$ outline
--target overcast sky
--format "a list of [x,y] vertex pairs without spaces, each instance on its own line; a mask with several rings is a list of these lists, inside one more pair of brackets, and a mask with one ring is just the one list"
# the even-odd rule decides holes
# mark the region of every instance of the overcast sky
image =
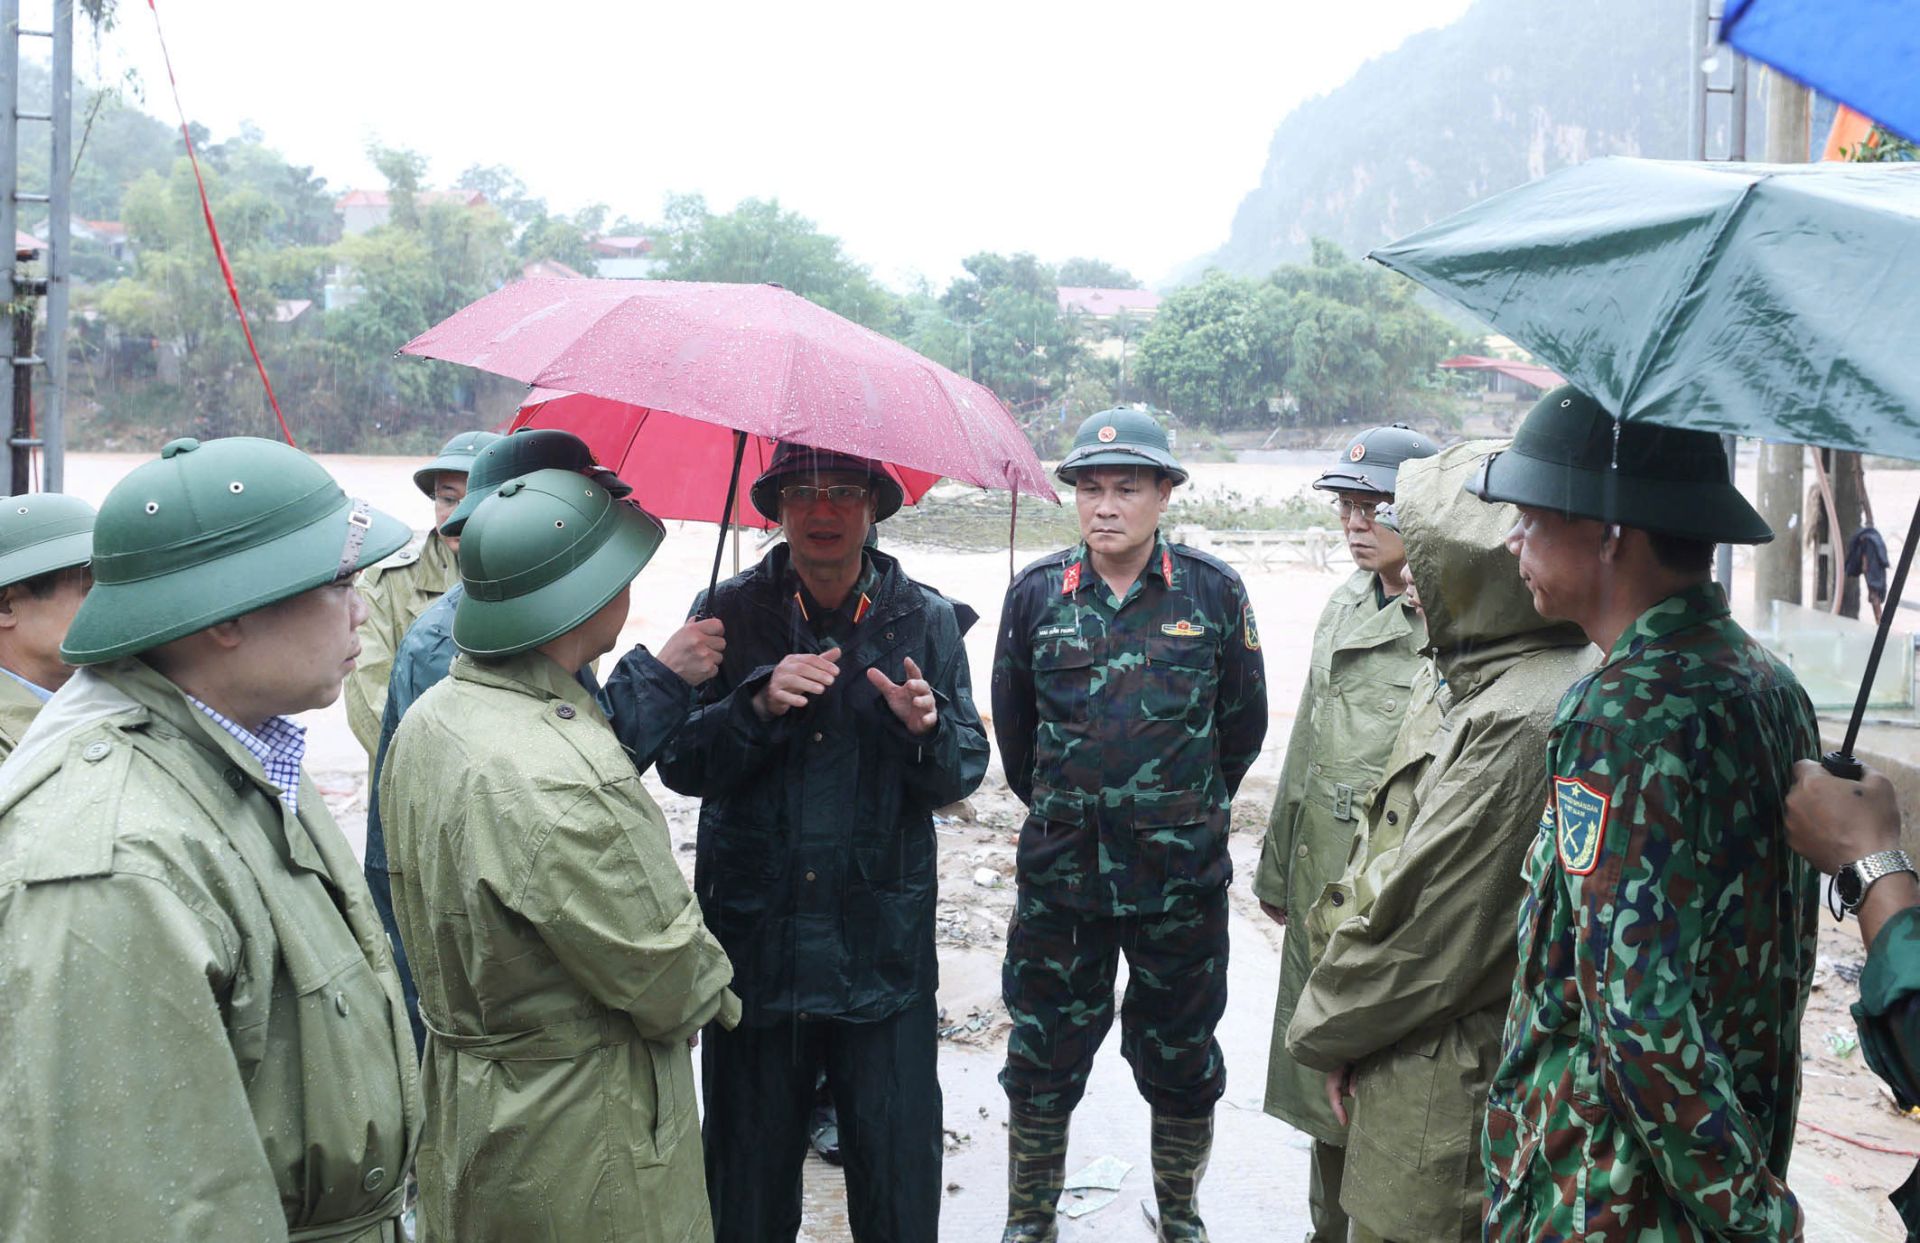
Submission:
[[[902,3],[720,3],[665,5],[589,0],[505,4],[491,0],[332,0],[314,5],[257,0],[160,0],[159,8],[188,115],[224,138],[249,119],[293,162],[313,164],[336,190],[379,183],[363,153],[370,139],[426,152],[436,186],[475,163],[508,165],[558,211],[600,202],[640,219],[655,217],[666,192],[702,192],[717,211],[747,196],[773,196],[842,238],[849,252],[897,288],[919,273],[940,285],[976,250],[1031,251],[1050,261],[1086,254],[1119,263],[1150,282],[1224,241],[1237,203],[1258,181],[1273,129],[1294,104],[1339,85],[1364,61],[1464,12],[1469,0],[1308,0]],[[75,66],[84,78],[139,74],[148,112],[173,119],[152,18],[143,0],[121,0],[119,24],[94,48],[83,41]],[[25,0],[30,27],[50,0]]]

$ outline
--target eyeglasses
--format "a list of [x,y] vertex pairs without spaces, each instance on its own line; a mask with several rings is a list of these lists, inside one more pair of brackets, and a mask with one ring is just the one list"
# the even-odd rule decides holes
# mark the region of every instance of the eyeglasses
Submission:
[[1355,501],[1345,497],[1339,497],[1332,504],[1342,522],[1358,516],[1370,525],[1375,522],[1378,512],[1392,505],[1391,500],[1373,501]]
[[824,500],[839,508],[850,508],[864,501],[869,494],[869,488],[859,485],[835,485],[824,487],[803,484],[781,487],[779,494],[784,503],[804,507]]

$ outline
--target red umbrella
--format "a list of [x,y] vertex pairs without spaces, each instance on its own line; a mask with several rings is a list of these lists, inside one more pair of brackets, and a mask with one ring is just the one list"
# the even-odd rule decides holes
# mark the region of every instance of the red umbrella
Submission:
[[992,393],[901,345],[774,285],[531,278],[479,299],[410,342],[400,351],[474,366],[542,387],[598,396],[765,438],[850,453],[974,484],[1058,500],[1026,437]]
[[[535,389],[525,400],[509,427],[553,428],[571,432],[586,442],[600,463],[611,468],[634,487],[633,499],[657,517],[721,523],[733,470],[736,434],[724,427],[592,395]],[[939,475],[889,464],[886,471],[901,485],[907,504],[913,504],[939,480]],[[769,465],[775,442],[759,435],[746,436],[741,475],[746,479],[756,478]],[[743,492],[736,497],[732,523],[766,530],[774,525],[746,502]]]

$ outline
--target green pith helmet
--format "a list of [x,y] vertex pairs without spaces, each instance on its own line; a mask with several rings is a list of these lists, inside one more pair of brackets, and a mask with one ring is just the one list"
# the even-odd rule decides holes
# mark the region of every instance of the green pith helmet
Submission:
[[457,537],[479,504],[510,479],[545,469],[569,470],[590,477],[616,498],[628,496],[633,489],[610,470],[599,464],[584,441],[565,430],[523,428],[506,437],[494,437],[473,459],[467,482],[467,493],[440,526],[441,535]]
[[489,494],[469,520],[461,537],[460,560],[465,593],[456,610],[452,636],[462,652],[496,659],[536,647],[579,627],[615,597],[649,561],[664,537],[663,525],[635,504],[613,498],[604,488],[572,470],[548,469],[511,479]]
[[1057,477],[1071,485],[1076,473],[1081,468],[1111,466],[1147,466],[1166,473],[1176,486],[1185,483],[1189,475],[1171,453],[1165,430],[1156,419],[1142,411],[1118,408],[1094,414],[1085,420],[1077,431],[1072,448],[1056,469]]
[[1325,469],[1312,486],[1322,490],[1376,493],[1392,496],[1395,491],[1398,469],[1405,461],[1433,456],[1440,447],[1429,438],[1404,424],[1397,423],[1365,429],[1350,440],[1334,464]]
[[1718,434],[1633,421],[1619,422],[1589,396],[1567,384],[1545,394],[1526,415],[1509,449],[1489,455],[1466,489],[1482,500],[1512,503],[1688,539],[1751,544],[1770,542],[1774,532],[1731,483],[1726,455]]
[[860,473],[866,475],[876,504],[873,522],[882,521],[896,513],[903,503],[904,495],[899,483],[878,462],[862,457],[783,441],[777,445],[767,469],[756,478],[748,493],[754,508],[771,522],[781,523],[779,492],[785,481],[799,475],[812,475],[824,472]]
[[412,533],[403,523],[346,496],[324,468],[296,448],[264,439],[237,437],[205,442],[186,437],[165,445],[160,456],[129,473],[104,499],[93,534],[93,587],[68,630],[60,652],[70,664],[92,664],[134,654],[303,593],[379,561],[407,543]]
[[496,433],[480,430],[460,432],[448,440],[434,459],[413,473],[415,486],[424,494],[432,498],[434,492],[435,476],[440,473],[468,473],[477,454],[488,445],[503,438]]
[[87,564],[92,559],[92,535],[97,513],[89,504],[73,496],[55,493],[28,493],[0,500],[0,586],[12,585],[53,571]]

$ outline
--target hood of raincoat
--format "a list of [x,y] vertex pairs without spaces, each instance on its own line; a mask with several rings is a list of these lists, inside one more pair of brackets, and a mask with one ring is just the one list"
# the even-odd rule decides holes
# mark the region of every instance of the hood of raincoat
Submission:
[[1504,539],[1519,517],[1514,505],[1485,503],[1463,490],[1487,454],[1504,447],[1503,441],[1472,441],[1450,447],[1432,457],[1407,461],[1400,469],[1394,503],[1407,549],[1409,569],[1426,616],[1430,648],[1456,699],[1471,693],[1524,655],[1544,647],[1582,645],[1588,640],[1572,623],[1547,621],[1538,614]]

